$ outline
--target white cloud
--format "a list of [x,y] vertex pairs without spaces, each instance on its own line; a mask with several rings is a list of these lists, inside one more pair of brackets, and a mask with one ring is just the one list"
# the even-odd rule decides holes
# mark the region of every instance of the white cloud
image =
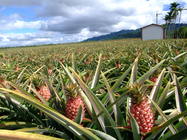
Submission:
[[90,30],[84,29],[79,33],[75,34],[71,35],[72,34],[66,35],[64,35],[60,33],[56,32],[45,31],[41,31],[33,33],[0,33],[0,38],[1,44],[0,42],[0,47],[5,47],[22,46],[34,45],[43,44],[51,44],[64,43],[81,41],[85,39],[87,39],[87,37],[92,37],[97,35],[101,35],[97,32],[93,32],[95,33],[88,31]]
[[24,19],[18,14],[11,14],[13,15],[5,16],[1,16],[0,21],[0,31],[3,30],[10,30],[23,29],[27,28],[28,29],[40,29],[42,24],[44,23],[42,22],[46,22],[41,20],[31,21],[24,21]]
[[43,44],[43,43],[45,44],[54,43],[52,42],[57,43],[62,40],[62,37],[60,33],[48,32],[38,32],[34,33],[6,33],[0,34],[0,38],[2,38],[1,41],[0,47],[7,46],[21,46],[30,45]]
[[[155,23],[156,13],[160,13],[159,17],[158,15],[159,24],[163,24],[165,22],[163,19],[166,12],[163,10],[163,6],[177,0],[148,0],[150,1],[144,0],[101,0],[103,1],[97,0],[93,1],[89,0],[86,1],[82,0],[79,5],[75,0],[72,0],[69,2],[66,0],[62,2],[57,1],[53,4],[45,3],[46,7],[51,10],[46,11],[41,9],[38,15],[44,16],[48,16],[49,20],[45,24],[45,28],[42,28],[42,30],[54,31],[58,31],[64,33],[72,34],[74,33],[81,32],[82,29],[86,28],[92,32],[99,32],[104,34],[108,32],[111,32],[123,29],[130,29],[139,28],[148,24]],[[179,0],[176,2],[187,2],[186,0]],[[56,23],[55,17],[59,17]],[[185,21],[184,18],[182,18],[183,23]],[[64,9],[59,7],[66,7]]]
[[16,0],[18,1],[14,0],[0,0],[0,6],[33,6],[34,5],[35,6],[41,3],[40,2],[39,0]]
[[[59,43],[79,41],[83,40],[87,38],[111,32],[118,31],[124,29],[134,29],[139,28],[148,24],[155,23],[155,14],[160,13],[159,18],[159,24],[165,23],[164,22],[163,18],[167,11],[163,11],[163,6],[172,2],[176,1],[180,3],[185,2],[184,8],[185,6],[187,9],[187,0],[130,0],[80,0],[39,0],[20,0],[15,2],[15,0],[0,0],[0,6],[35,6],[39,8],[35,11],[38,17],[33,20],[27,20],[22,17],[22,15],[16,14],[16,10],[12,15],[7,16],[3,16],[3,12],[4,8],[0,8],[1,13],[0,16],[0,31],[7,31],[11,32],[11,30],[32,29],[38,30],[38,32],[30,33],[8,33],[0,34],[0,38],[1,42],[0,46],[27,45],[47,43]],[[187,11],[183,11],[181,19],[181,22],[187,22]]]

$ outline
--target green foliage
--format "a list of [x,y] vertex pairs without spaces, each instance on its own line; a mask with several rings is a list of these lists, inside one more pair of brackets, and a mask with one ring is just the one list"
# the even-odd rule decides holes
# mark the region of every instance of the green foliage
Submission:
[[184,27],[180,27],[178,31],[179,37],[182,38],[187,38],[187,27],[183,26]]
[[[186,118],[187,113],[186,110],[186,83],[187,71],[186,67],[187,61],[187,57],[186,53],[187,47],[187,40],[170,40],[148,41],[143,41],[135,39],[129,39],[127,40],[118,40],[99,42],[92,42],[58,45],[50,45],[34,47],[0,49],[1,58],[0,67],[0,129],[9,130],[14,133],[19,132],[23,133],[22,137],[17,133],[16,137],[23,138],[31,133],[50,136],[49,138],[70,139],[79,139],[83,140],[88,139],[102,139],[112,139],[110,140],[121,139],[161,139],[173,137],[180,137],[181,132],[186,132],[187,123]],[[133,92],[134,91],[144,91],[149,98],[156,114],[156,118],[155,125],[149,133],[144,134],[139,132],[139,127],[134,117],[129,113],[130,99],[129,93]],[[67,118],[65,112],[65,107],[68,95],[72,93],[79,94],[83,98],[86,108],[85,118],[81,119],[82,109],[80,108],[75,122]],[[37,90],[38,80],[40,84],[44,84],[49,87],[52,96],[49,101],[45,101],[42,97],[38,98],[38,92]],[[155,83],[150,80],[150,77],[158,77]],[[128,124],[129,118],[132,125],[130,129]],[[0,131],[0,139],[3,138],[2,131]]]

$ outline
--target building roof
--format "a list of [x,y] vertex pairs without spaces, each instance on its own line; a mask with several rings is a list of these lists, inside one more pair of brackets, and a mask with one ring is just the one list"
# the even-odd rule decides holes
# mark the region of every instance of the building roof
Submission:
[[142,29],[146,28],[150,26],[158,26],[162,28],[163,28],[163,26],[158,24],[150,24],[141,28]]

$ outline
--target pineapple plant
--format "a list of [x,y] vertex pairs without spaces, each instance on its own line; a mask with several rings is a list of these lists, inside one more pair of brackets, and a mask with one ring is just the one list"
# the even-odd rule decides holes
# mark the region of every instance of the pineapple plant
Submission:
[[[74,48],[66,46],[65,50],[58,46],[49,48],[45,51],[35,51],[31,54],[17,55],[19,61],[19,67],[23,70],[13,73],[7,68],[0,65],[1,74],[6,75],[2,80],[0,77],[0,99],[1,129],[11,129],[7,125],[12,125],[16,126],[12,134],[16,135],[18,131],[26,131],[19,124],[24,124],[26,129],[31,128],[33,132],[60,138],[65,139],[91,139],[95,140],[112,139],[136,139],[137,135],[145,139],[164,139],[164,135],[168,132],[170,136],[175,136],[174,129],[171,129],[172,125],[177,126],[182,122],[178,119],[186,116],[185,108],[181,110],[180,116],[175,115],[172,111],[177,109],[172,96],[169,99],[164,95],[180,93],[172,90],[177,87],[172,84],[165,88],[165,83],[159,88],[158,84],[154,86],[162,90],[154,90],[159,94],[155,101],[158,107],[160,107],[160,113],[154,105],[150,103],[153,99],[148,98],[150,90],[146,80],[151,80],[153,85],[157,78],[149,78],[153,73],[148,76],[141,78],[148,69],[157,62],[154,60],[150,63],[149,59],[141,59],[140,68],[136,74],[138,78],[135,77],[130,87],[128,86],[130,69],[129,67],[134,59],[136,48],[142,49],[138,46],[145,46],[145,53],[152,57],[152,51],[157,58],[158,51],[160,59],[168,59],[167,53],[163,58],[162,52],[165,53],[168,48],[162,45],[155,51],[154,47],[148,43],[143,45],[139,42],[134,41],[129,45],[122,46],[125,42],[116,41],[116,46],[121,46],[114,50],[107,46],[109,42],[106,42],[106,48],[96,48],[106,56],[102,60],[102,68],[96,70],[94,78],[91,76],[96,65],[96,54],[92,55],[94,61],[88,63],[91,65],[84,65],[85,62],[81,55],[90,50],[83,46],[85,50],[74,56],[81,59],[75,59],[75,67],[73,67],[77,75],[72,72],[70,60],[64,62],[64,64],[69,71],[70,76],[62,70],[62,66],[58,63],[61,55],[65,58],[79,47]],[[54,99],[53,97],[49,103],[36,102],[32,96],[33,92],[41,96],[47,101],[51,98],[51,94],[47,85],[36,78],[37,84],[31,77],[36,74],[40,76],[44,80],[47,72],[50,83],[50,87],[52,87]],[[91,103],[91,112],[86,106],[88,114],[85,111],[85,106],[87,103],[77,89],[73,87],[67,87],[67,84],[72,77],[75,78],[76,88],[81,89],[84,93]],[[54,67],[49,67],[45,73],[43,71],[44,61],[48,62],[46,64],[52,63]],[[132,89],[129,96],[131,100],[129,108],[125,108],[128,95],[129,88]],[[176,75],[179,79],[185,77],[187,74],[182,71]],[[83,121],[80,126],[80,116],[83,117],[87,114],[89,120]],[[172,110],[169,106],[160,106],[159,102],[169,103],[173,106]],[[133,116],[134,119],[131,120],[130,129],[126,127],[128,123],[129,116]],[[115,66],[112,61],[117,56],[121,57]],[[164,80],[172,83],[172,77],[168,77]],[[105,76],[106,80],[100,80],[100,73]],[[186,87],[180,87],[183,94],[186,92]],[[13,63],[5,59],[1,64]],[[66,87],[70,90],[69,94],[66,96]],[[181,103],[182,98],[178,98],[176,102]],[[6,85],[5,80],[9,81],[10,87]],[[134,129],[137,125],[141,133]],[[139,85],[139,79],[145,80]],[[184,131],[177,128],[179,134]],[[18,91],[11,87],[18,86]],[[166,64],[168,66],[172,65],[172,61]],[[162,120],[164,115],[166,115],[166,119]],[[86,73],[82,79],[82,73]],[[29,124],[32,119],[32,126]],[[55,55],[56,60],[52,59]],[[134,86],[137,82],[138,87]],[[153,112],[152,105],[155,109]],[[127,111],[131,114],[128,116]],[[48,61],[47,58],[53,61]],[[170,134],[170,129],[173,133]],[[45,47],[38,49],[41,50]],[[102,46],[102,43],[98,46]],[[48,55],[43,55],[45,53]],[[116,71],[119,67],[120,69]]]
[[[149,99],[149,94],[150,90],[149,89],[154,87],[145,84],[146,79],[152,75],[164,62],[164,60],[162,61],[154,67],[152,68],[146,73],[141,77],[138,79],[137,80],[138,67],[139,55],[135,60],[133,64],[131,72],[131,76],[129,86],[129,90],[130,92],[128,93],[131,100],[129,100],[129,104],[130,108],[129,109],[132,116],[133,116],[137,123],[139,127],[140,132],[143,134],[147,133],[151,131],[155,124],[155,113],[153,110],[152,105]],[[150,78],[151,81],[156,82],[157,79],[158,78],[153,76],[153,77]],[[146,78],[141,78],[145,76]]]

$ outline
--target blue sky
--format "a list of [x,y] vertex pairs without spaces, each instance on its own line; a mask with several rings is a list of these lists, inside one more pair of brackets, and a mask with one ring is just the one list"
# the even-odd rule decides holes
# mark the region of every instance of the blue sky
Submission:
[[36,17],[36,13],[34,12],[36,8],[35,6],[27,6],[23,7],[15,6],[7,6],[9,7],[4,7],[2,10],[2,14],[5,16],[9,16],[16,13],[17,14],[21,15],[24,19],[25,17],[25,20],[34,20]]
[[[130,0],[132,1],[126,0],[78,0],[80,1],[74,0],[21,0],[17,1],[13,0],[0,0],[0,47],[12,46],[29,45],[45,44],[54,43],[59,43],[74,42],[83,40],[87,38],[112,32],[117,31],[124,29],[134,29],[139,28],[148,24],[155,23],[155,13],[162,13],[159,16],[159,24],[164,24],[163,18],[166,13],[169,9],[169,4],[174,0]],[[187,22],[187,11],[184,11],[182,15],[182,22]],[[182,6],[187,8],[187,0],[177,0]]]
[[[163,7],[163,11],[169,11],[170,4],[164,4]],[[186,3],[187,2],[183,1],[181,2],[180,3],[180,7],[184,8],[186,4]]]

